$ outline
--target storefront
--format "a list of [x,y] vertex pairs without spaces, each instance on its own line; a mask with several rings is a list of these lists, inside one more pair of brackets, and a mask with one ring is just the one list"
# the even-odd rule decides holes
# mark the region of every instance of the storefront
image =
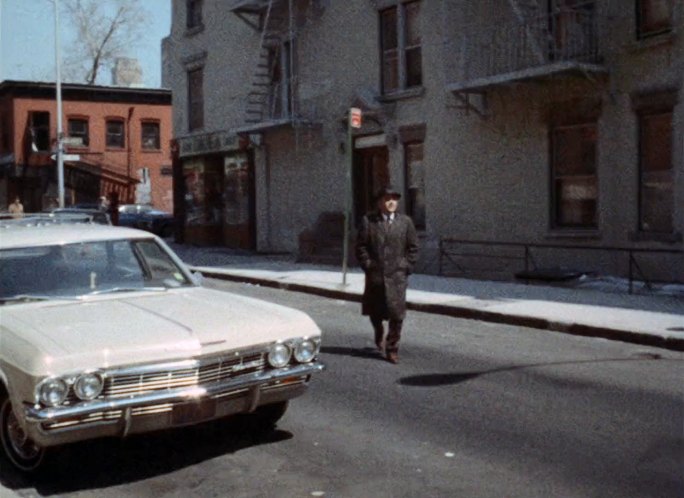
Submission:
[[253,250],[256,244],[254,159],[252,151],[245,147],[236,135],[226,132],[179,139],[179,155],[182,165],[182,178],[175,178],[182,183],[183,196],[184,242],[206,246],[214,245]]

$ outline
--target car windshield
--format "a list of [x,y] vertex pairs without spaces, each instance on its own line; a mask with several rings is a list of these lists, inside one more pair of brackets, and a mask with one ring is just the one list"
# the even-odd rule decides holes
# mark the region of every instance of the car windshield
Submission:
[[153,240],[113,240],[24,248],[0,249],[0,303],[59,298],[76,298],[88,295],[129,291],[156,290],[163,291],[167,289],[192,285],[191,281],[163,248]]

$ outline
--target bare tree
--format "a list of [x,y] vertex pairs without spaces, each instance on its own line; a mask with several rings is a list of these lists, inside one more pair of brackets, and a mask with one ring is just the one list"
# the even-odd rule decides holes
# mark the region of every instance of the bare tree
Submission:
[[88,84],[95,84],[102,69],[113,66],[116,59],[127,55],[129,50],[144,34],[145,23],[150,14],[141,5],[140,0],[112,0],[107,2],[100,0],[61,0],[67,19],[74,27],[75,42],[69,44],[64,60],[66,78],[76,81],[84,81]]

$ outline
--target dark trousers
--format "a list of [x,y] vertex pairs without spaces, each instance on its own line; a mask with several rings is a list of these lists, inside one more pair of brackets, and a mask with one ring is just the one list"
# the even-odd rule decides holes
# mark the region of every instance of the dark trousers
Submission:
[[[391,319],[388,322],[388,331],[385,348],[387,353],[397,353],[399,348],[399,343],[401,336],[401,332],[403,321]],[[381,318],[371,316],[370,318],[375,334],[375,342],[379,345],[382,341],[384,336],[383,319]]]

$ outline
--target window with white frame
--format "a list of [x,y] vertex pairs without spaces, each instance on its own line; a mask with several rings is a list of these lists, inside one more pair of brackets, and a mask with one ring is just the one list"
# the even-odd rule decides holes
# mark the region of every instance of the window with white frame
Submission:
[[121,119],[110,119],[106,121],[106,148],[123,148],[125,144],[124,129],[124,121]]
[[67,123],[68,127],[68,136],[74,138],[80,138],[82,146],[87,147],[89,144],[89,124],[87,119],[81,118],[69,118]]
[[141,127],[141,138],[142,148],[146,150],[160,150],[160,126],[159,122],[149,122],[142,122]]
[[382,93],[386,94],[422,86],[422,60],[420,26],[419,27],[421,1],[411,1],[409,2],[400,2],[396,5],[380,11],[381,72],[381,79]]

